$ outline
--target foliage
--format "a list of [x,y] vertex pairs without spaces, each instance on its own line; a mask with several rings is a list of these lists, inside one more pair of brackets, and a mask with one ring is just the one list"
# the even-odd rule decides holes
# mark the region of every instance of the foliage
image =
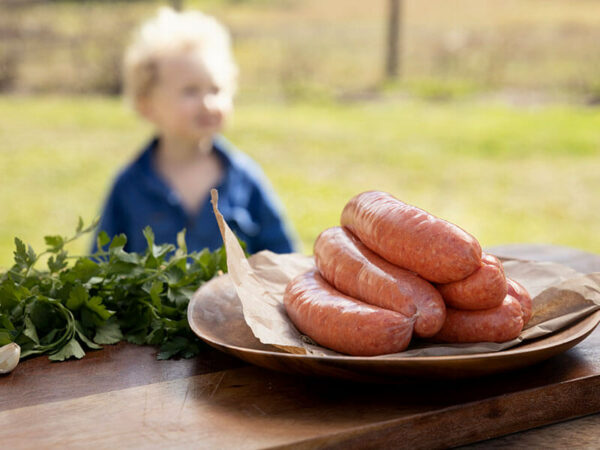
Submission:
[[[81,358],[85,355],[84,349],[101,349],[101,345],[112,344],[125,340],[135,344],[160,346],[158,359],[166,359],[177,356],[189,358],[199,353],[200,342],[190,329],[187,320],[187,305],[194,291],[220,271],[226,272],[226,260],[224,247],[212,252],[206,249],[199,252],[188,253],[185,241],[185,229],[177,235],[178,245],[166,244],[156,245],[152,231],[148,226],[144,231],[148,246],[143,254],[125,252],[124,247],[127,241],[125,235],[118,235],[111,240],[104,231],[97,236],[98,252],[88,257],[70,256],[64,246],[93,230],[96,224],[86,227],[80,219],[74,236],[68,238],[60,235],[45,236],[46,250],[38,254],[19,239],[15,237],[14,266],[0,276],[0,346],[14,341],[22,347],[21,358],[46,353],[51,360],[62,361],[72,357]],[[40,270],[35,266],[43,256],[47,256],[46,269]]]

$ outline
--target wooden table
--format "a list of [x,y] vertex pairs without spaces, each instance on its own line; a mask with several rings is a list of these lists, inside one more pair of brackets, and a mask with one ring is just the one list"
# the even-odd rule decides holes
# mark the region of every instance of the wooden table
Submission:
[[[207,347],[194,360],[156,361],[154,348],[120,344],[89,353],[84,359],[52,364],[44,356],[21,363],[13,373],[0,378],[0,449],[40,448],[259,448],[270,447],[311,448],[437,448],[462,445],[508,435],[469,446],[485,448],[495,447],[596,448],[600,447],[600,414],[564,421],[600,411],[600,327],[583,342],[567,352],[524,370],[472,380],[444,381],[405,381],[399,384],[365,384],[284,374],[252,366]],[[600,271],[600,257],[562,247],[527,245],[495,247],[491,253],[560,262],[585,272]]]

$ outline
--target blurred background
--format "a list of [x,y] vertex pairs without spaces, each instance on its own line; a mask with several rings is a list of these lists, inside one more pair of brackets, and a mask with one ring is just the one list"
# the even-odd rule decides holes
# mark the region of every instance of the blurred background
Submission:
[[[121,56],[135,26],[165,5],[186,9],[196,8],[215,16],[230,28],[241,74],[235,114],[224,135],[260,163],[274,185],[302,239],[304,253],[311,253],[312,243],[320,230],[337,224],[342,207],[351,196],[365,189],[380,189],[453,222],[477,236],[484,247],[515,242],[555,243],[600,253],[600,207],[597,197],[600,186],[600,0],[233,0],[110,1],[106,0],[0,0],[0,267],[10,266],[15,235],[40,250],[46,234],[72,235],[80,215],[87,223],[97,216],[115,172],[139,151],[153,131],[121,101]],[[75,253],[86,251],[90,241],[74,243]]]

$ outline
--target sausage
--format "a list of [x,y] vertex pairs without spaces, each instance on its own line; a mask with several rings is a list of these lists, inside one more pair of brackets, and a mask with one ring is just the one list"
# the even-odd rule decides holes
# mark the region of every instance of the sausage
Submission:
[[523,316],[523,320],[525,326],[531,318],[532,314],[532,300],[530,295],[526,289],[519,283],[513,279],[507,278],[507,291],[509,295],[515,298],[520,302],[522,310]]
[[376,191],[367,191],[355,196],[345,205],[341,217],[341,225],[346,227],[373,251],[392,263],[417,273],[423,278],[436,283],[447,283],[463,279],[475,272],[481,265],[481,246],[474,237],[454,224],[438,218],[419,208],[406,204],[387,193]]
[[457,309],[473,310],[488,309],[500,305],[507,294],[507,282],[502,264],[495,256],[483,253],[481,267],[465,279],[446,284],[436,285],[447,305]]
[[315,269],[293,279],[286,287],[284,294],[284,304],[289,317],[299,331],[309,336],[320,345],[342,353],[357,356],[372,356],[403,351],[409,345],[412,335],[414,320],[394,311],[388,310],[359,301],[341,293],[326,282]]
[[434,286],[414,273],[391,264],[370,250],[363,244],[348,230],[341,227],[334,227],[325,230],[317,238],[314,245],[314,254],[317,268],[323,278],[341,292],[366,303],[388,309],[416,319],[414,326],[414,333],[421,337],[431,337],[439,331],[445,319],[445,305],[441,295]]
[[508,341],[517,337],[523,328],[523,320],[521,306],[518,300],[508,294],[501,305],[491,309],[470,311],[447,308],[446,320],[440,332],[434,336],[434,340],[451,343],[500,342]]

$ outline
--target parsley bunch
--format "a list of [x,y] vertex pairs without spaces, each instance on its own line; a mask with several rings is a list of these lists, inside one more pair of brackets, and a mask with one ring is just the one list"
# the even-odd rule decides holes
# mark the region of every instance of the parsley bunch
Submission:
[[[98,252],[89,256],[70,256],[65,248],[66,244],[93,230],[97,222],[86,228],[80,217],[75,234],[69,238],[57,235],[45,237],[46,250],[39,254],[15,237],[14,266],[0,275],[0,346],[14,341],[22,347],[21,358],[39,354],[48,354],[51,360],[62,361],[72,357],[81,358],[85,355],[84,347],[99,350],[103,344],[113,344],[122,340],[141,345],[145,344],[160,346],[157,359],[166,359],[176,356],[189,358],[199,353],[201,342],[190,330],[187,319],[187,306],[192,295],[198,287],[221,271],[226,272],[226,255],[223,247],[213,252],[206,249],[188,254],[185,239],[185,229],[177,235],[177,246],[170,244],[155,245],[152,229],[148,227],[143,231],[148,247],[142,255],[123,250],[127,240],[124,234],[111,239],[102,231],[97,238]],[[41,270],[35,267],[43,256],[47,258],[46,263],[47,269]]]

